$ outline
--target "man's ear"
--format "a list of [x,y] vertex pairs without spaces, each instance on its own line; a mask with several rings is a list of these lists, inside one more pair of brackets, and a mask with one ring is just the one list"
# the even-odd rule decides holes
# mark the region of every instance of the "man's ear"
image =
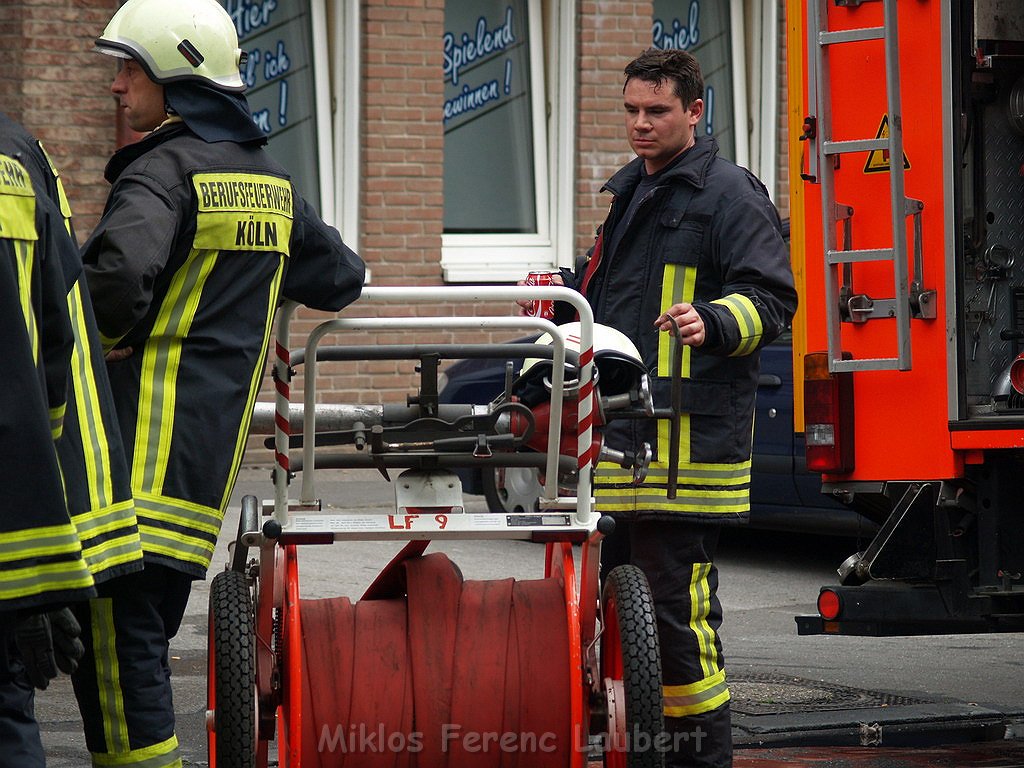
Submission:
[[697,123],[703,115],[704,109],[704,103],[702,99],[695,99],[687,108],[687,110],[690,114],[690,118],[693,124]]

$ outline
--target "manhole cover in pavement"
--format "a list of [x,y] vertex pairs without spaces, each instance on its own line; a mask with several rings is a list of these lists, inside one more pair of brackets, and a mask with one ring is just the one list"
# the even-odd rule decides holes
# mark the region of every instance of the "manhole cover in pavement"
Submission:
[[739,672],[729,675],[729,686],[731,694],[731,710],[750,715],[780,714],[881,707],[930,703],[924,700],[772,673]]

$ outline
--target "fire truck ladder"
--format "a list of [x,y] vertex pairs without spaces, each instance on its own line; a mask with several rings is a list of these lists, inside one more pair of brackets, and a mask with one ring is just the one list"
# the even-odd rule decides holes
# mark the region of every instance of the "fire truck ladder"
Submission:
[[[831,372],[866,370],[909,370],[911,366],[910,316],[935,317],[934,292],[922,290],[921,215],[924,203],[905,197],[903,157],[903,133],[897,41],[897,0],[883,0],[883,26],[835,31],[828,30],[827,5],[833,0],[808,0],[808,49],[813,58],[809,73],[809,92],[816,98],[817,120],[809,119],[807,138],[816,138],[817,151],[809,153],[809,178],[821,183],[824,243],[827,327]],[[829,52],[831,46],[880,39],[884,44],[889,137],[835,141],[833,137]],[[869,151],[888,151],[893,244],[891,248],[852,249],[852,207],[836,202],[835,183],[836,163],[840,155]],[[895,318],[897,331],[897,357],[844,359],[841,338],[842,322],[862,323],[879,318]],[[893,263],[895,298],[877,299],[852,292],[853,264],[882,261]],[[905,216],[914,215],[915,233],[915,284],[909,287],[908,260]],[[837,226],[842,220],[844,232],[843,248],[837,246]],[[859,5],[863,0],[836,0],[836,5]]]

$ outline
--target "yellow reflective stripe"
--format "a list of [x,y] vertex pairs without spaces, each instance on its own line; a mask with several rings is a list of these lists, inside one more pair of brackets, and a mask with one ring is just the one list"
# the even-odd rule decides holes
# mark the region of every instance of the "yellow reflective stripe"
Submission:
[[119,343],[123,336],[113,337],[109,337],[100,332],[100,338],[102,347],[104,354],[108,353],[113,350],[115,346]]
[[[677,478],[680,483],[711,486],[748,484],[751,479],[751,461],[733,464],[691,463],[679,466]],[[632,470],[626,470],[614,465],[607,465],[603,463],[598,466],[596,482],[622,483],[631,482]],[[655,462],[649,467],[644,485],[649,486],[662,482],[667,482],[669,474],[669,467],[662,462]]]
[[133,501],[129,499],[100,510],[94,510],[74,516],[72,520],[82,542],[82,553],[90,570],[95,576],[115,566],[141,559],[142,555],[141,540],[136,525]]
[[751,478],[751,463],[747,461],[735,464],[686,464],[679,467],[677,497],[672,500],[667,499],[666,492],[669,470],[664,465],[652,466],[644,483],[638,486],[633,485],[631,472],[606,463],[599,464],[594,480],[594,494],[599,509],[604,512],[623,511],[640,508],[669,512],[687,512],[735,514],[749,510],[749,486]]
[[[696,280],[696,267],[666,264],[663,271],[661,301],[662,311],[677,303],[692,303],[694,297]],[[671,371],[672,352],[676,342],[672,333],[659,333],[658,367],[657,376],[668,377]],[[683,351],[682,370],[682,378],[690,378],[690,365],[691,349],[688,345]]]
[[763,327],[759,313],[750,298],[741,294],[732,294],[710,302],[724,306],[729,310],[738,325],[740,336],[740,340],[735,350],[732,351],[731,356],[737,356],[748,355],[758,346],[763,335]]
[[75,399],[79,433],[82,439],[84,460],[91,508],[98,509],[108,506],[113,498],[112,473],[110,469],[109,445],[101,411],[95,375],[92,364],[92,351],[83,310],[82,283],[77,281],[68,295],[68,304],[75,340],[72,356],[72,391]]
[[140,534],[144,551],[207,567],[212,559],[224,512],[181,500],[137,494],[136,507]]
[[114,567],[142,559],[141,538],[137,531],[133,530],[130,534],[120,538],[109,539],[99,545],[83,549],[83,555],[92,574],[96,576]]
[[[116,647],[116,630],[114,621],[112,600],[108,598],[90,600],[91,625],[95,669],[105,744],[111,753],[125,752],[129,747],[129,738],[121,687],[119,663]],[[93,758],[95,764],[96,757],[94,753]]]
[[738,495],[732,500],[718,496],[704,496],[680,492],[676,499],[666,500],[663,490],[660,494],[631,494],[613,491],[603,492],[599,489],[596,494],[596,508],[603,513],[631,511],[637,509],[673,513],[697,513],[710,515],[743,513],[749,510],[749,498],[748,494]]
[[52,436],[55,441],[60,438],[63,432],[63,425],[66,412],[66,403],[49,409],[50,430]]
[[725,676],[725,670],[721,669],[714,674],[696,683],[685,685],[663,687],[663,714],[668,717],[680,717],[704,713],[718,708],[731,699]]
[[77,556],[73,560],[0,570],[0,600],[9,600],[39,595],[49,592],[61,592],[71,590],[86,589],[94,585],[94,581],[83,560]]
[[129,499],[98,509],[92,510],[73,516],[72,521],[81,539],[90,538],[119,529],[133,526],[135,522],[134,505],[133,500]]
[[[256,366],[253,371],[249,391],[249,395],[237,436],[228,480],[220,504],[221,511],[227,508],[236,478],[242,461],[248,440],[249,424],[260,389],[264,372],[262,366]],[[264,326],[264,335],[259,360],[264,360],[266,357],[282,279],[284,274],[285,261],[282,255],[270,288]]]
[[31,528],[7,532],[0,535],[0,562],[11,562],[21,559],[64,555],[74,553],[80,549],[79,537],[73,525],[69,522],[64,524]]
[[70,235],[71,232],[70,221],[72,217],[72,211],[59,173],[56,167],[42,143],[37,140],[37,144],[49,167],[54,179],[56,185],[60,209],[61,213],[65,220],[65,225]]
[[[23,240],[13,240],[15,264],[19,289],[19,299],[23,316],[30,342],[31,352],[33,361],[38,363],[39,357],[39,331],[34,309],[31,302],[33,287],[32,275],[35,259],[35,252],[34,245]],[[0,220],[2,220],[3,211],[0,211]]]
[[38,237],[35,222],[36,200],[30,177],[28,173],[20,162],[6,155],[0,154],[0,238],[25,241],[36,241]]
[[[696,267],[671,264],[666,264],[663,271],[662,284],[661,306],[663,310],[677,303],[693,301],[696,281]],[[664,333],[659,334],[657,376],[669,377],[671,373],[672,358],[678,342],[672,333]],[[691,426],[689,414],[684,413],[680,415],[679,446],[679,461],[688,461],[691,453],[691,441],[690,434]],[[669,456],[671,425],[667,420],[659,420],[657,428],[657,448],[659,456]],[[685,345],[682,352],[681,378],[690,378],[692,348]]]
[[183,339],[187,336],[199,304],[203,288],[217,260],[218,254],[193,249],[184,265],[175,273],[146,344],[142,368],[132,476],[132,487],[159,494],[164,482],[174,427],[174,413],[176,402],[176,384],[179,371]]
[[140,522],[139,529],[144,551],[148,553],[157,554],[185,562],[196,563],[204,568],[208,567],[212,559],[215,546],[202,540],[182,534],[147,525]]
[[700,664],[706,678],[721,669],[717,663],[715,645],[715,633],[707,621],[707,617],[710,610],[710,590],[708,580],[711,568],[711,563],[693,563],[689,588],[690,594],[691,611],[689,625],[697,640]]
[[189,528],[208,533],[215,539],[219,533],[223,516],[223,511],[188,501],[155,495],[140,491],[135,496],[137,515],[139,519],[146,518],[157,520],[181,527]]
[[182,768],[182,762],[179,752],[179,746],[176,735],[172,735],[169,739],[154,745],[134,750],[103,754],[99,753],[92,753],[93,767],[102,768],[112,766],[131,766],[135,768]]

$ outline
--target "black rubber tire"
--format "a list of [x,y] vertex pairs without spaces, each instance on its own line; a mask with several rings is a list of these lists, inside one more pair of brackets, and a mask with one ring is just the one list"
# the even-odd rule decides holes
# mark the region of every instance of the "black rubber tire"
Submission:
[[662,768],[665,758],[664,751],[656,748],[656,739],[663,740],[664,724],[661,673],[661,660],[656,620],[651,592],[646,578],[640,569],[631,565],[622,565],[612,570],[606,579],[602,596],[603,628],[601,640],[601,680],[608,678],[621,679],[625,703],[625,726],[630,749],[624,753],[605,755],[606,764],[631,768]]
[[539,511],[538,500],[543,492],[543,487],[539,479],[538,469],[525,467],[496,467],[484,469],[481,474],[481,483],[484,497],[488,505],[489,511],[496,514],[521,513],[531,513]]
[[256,768],[256,735],[257,731],[255,634],[253,607],[249,584],[245,576],[237,571],[223,571],[215,576],[211,583],[209,617],[209,652],[213,657],[212,664],[216,754],[209,757],[216,768]]

